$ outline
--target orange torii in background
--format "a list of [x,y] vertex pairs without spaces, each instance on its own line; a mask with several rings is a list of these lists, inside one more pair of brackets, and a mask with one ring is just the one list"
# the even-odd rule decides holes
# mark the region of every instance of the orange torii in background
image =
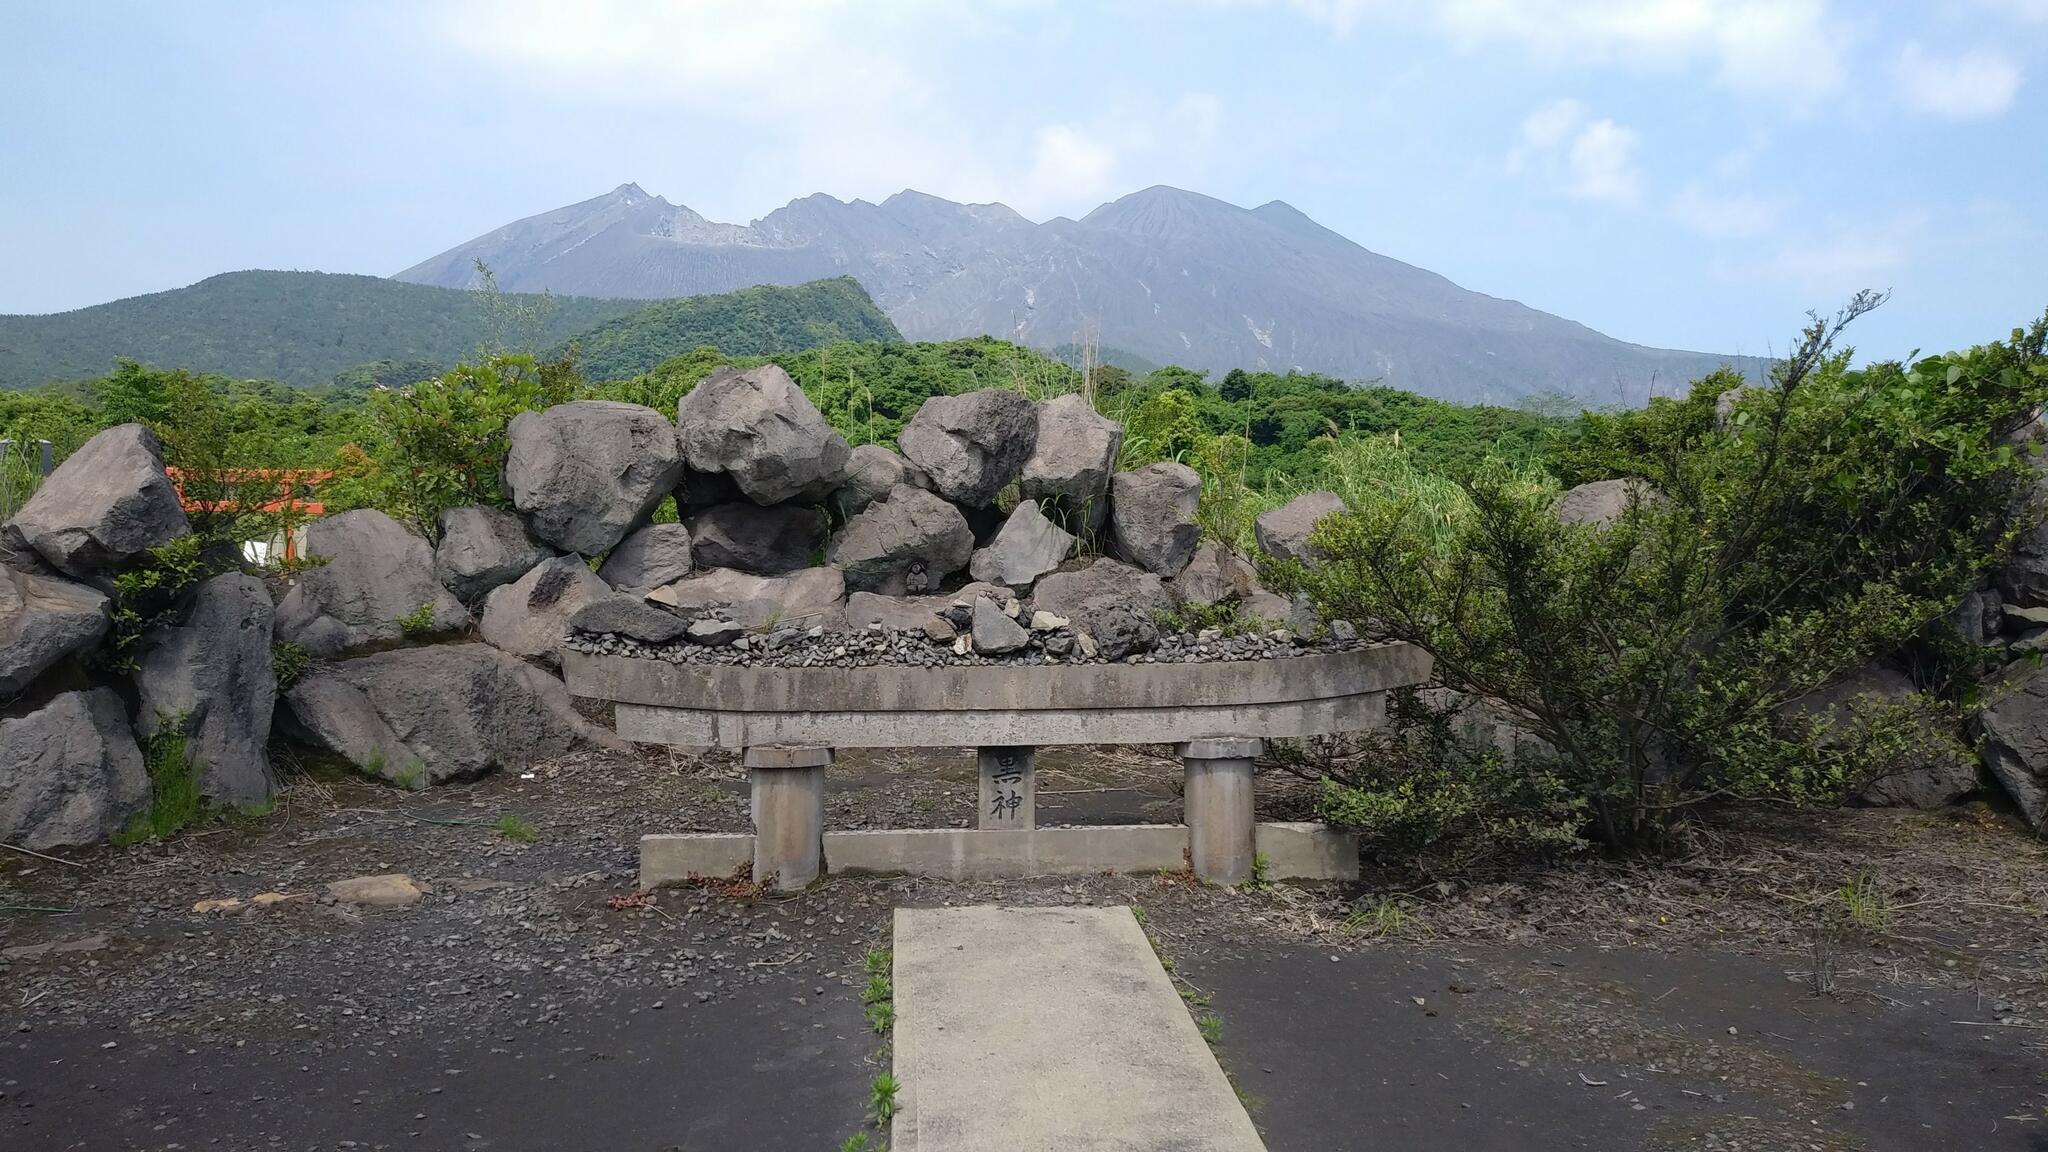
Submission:
[[[290,513],[289,521],[316,519],[324,514],[324,504],[315,497],[318,486],[330,480],[334,474],[331,470],[296,469],[236,468],[222,470],[219,480],[239,493],[252,491],[260,480],[273,482],[269,492],[250,501],[255,507],[246,507],[236,500],[211,501],[196,499],[185,492],[184,480],[178,468],[166,468],[168,475],[179,490],[181,501],[187,511],[232,511],[272,513]],[[288,527],[282,532],[285,561],[297,559],[294,533]]]

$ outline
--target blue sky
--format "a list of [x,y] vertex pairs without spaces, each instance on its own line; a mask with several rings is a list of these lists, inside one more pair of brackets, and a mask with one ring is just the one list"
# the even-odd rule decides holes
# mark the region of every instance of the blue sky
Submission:
[[1379,0],[1062,0],[636,4],[496,1],[471,4],[0,4],[0,313],[62,310],[253,266],[388,274],[494,226],[632,181],[716,219],[747,221],[814,190],[874,200],[907,186],[957,199],[1003,201],[1035,219],[1072,214],[1154,182],[1183,186],[1249,206],[1279,198],[1375,250],[1640,343],[1750,354],[1781,348],[1808,308],[1831,308],[1857,287],[1893,288],[1895,300],[1854,333],[1866,356],[1896,356],[1994,339],[2048,307],[2048,0],[1955,0],[1855,5],[1827,0],[1444,0],[1428,5]]

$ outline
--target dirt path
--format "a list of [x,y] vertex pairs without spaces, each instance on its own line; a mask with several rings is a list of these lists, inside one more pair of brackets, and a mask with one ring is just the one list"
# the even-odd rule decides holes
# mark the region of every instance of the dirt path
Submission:
[[[787,900],[678,889],[631,901],[635,842],[642,832],[744,828],[747,800],[736,764],[650,755],[584,758],[423,795],[327,776],[298,781],[270,816],[189,833],[167,845],[76,854],[77,868],[4,853],[0,880],[0,1146],[28,1148],[834,1148],[859,1125],[879,1046],[860,1016],[863,954],[885,942],[894,907],[970,903],[1135,903],[1166,954],[1225,1024],[1223,1048],[1273,1149],[1353,1148],[1406,1133],[1415,1147],[1751,1148],[2031,1148],[2043,1145],[2048,1007],[2048,857],[1994,820],[1855,812],[1798,818],[1748,814],[1717,827],[1701,854],[1675,865],[1580,864],[1426,883],[1405,878],[1354,891],[1220,892],[1171,875],[984,885],[838,877]],[[846,756],[832,777],[832,826],[938,826],[971,818],[974,780],[970,756]],[[1041,786],[1067,808],[1047,822],[1175,818],[1172,761],[1128,751],[1045,756]],[[331,879],[403,871],[433,889],[410,908],[350,908],[312,899]],[[1828,912],[1858,875],[1879,908],[1860,926]],[[194,902],[270,892],[308,898],[227,913],[195,913]],[[531,844],[495,830],[507,813],[534,825]],[[1261,781],[1279,812],[1300,800]]]

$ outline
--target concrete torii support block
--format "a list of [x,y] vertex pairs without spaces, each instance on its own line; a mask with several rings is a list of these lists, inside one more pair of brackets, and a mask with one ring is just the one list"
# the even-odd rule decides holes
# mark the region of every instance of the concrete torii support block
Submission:
[[803,889],[818,878],[821,871],[825,773],[834,756],[830,748],[817,746],[764,746],[746,748],[742,762],[749,771],[754,826],[753,875],[756,882],[784,891]]
[[1253,761],[1263,751],[1261,740],[1248,738],[1214,738],[1189,741],[1180,746],[1185,769],[1184,812],[1189,834],[1190,864],[1197,877],[1215,884],[1236,885],[1251,877],[1256,849],[1253,792]]

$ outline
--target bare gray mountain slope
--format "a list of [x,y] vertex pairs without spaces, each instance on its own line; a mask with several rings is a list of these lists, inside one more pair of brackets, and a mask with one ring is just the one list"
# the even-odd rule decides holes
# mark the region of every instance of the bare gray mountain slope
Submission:
[[1640,402],[1654,386],[1667,391],[1726,363],[1756,375],[1758,361],[1633,345],[1523,305],[1465,290],[1440,275],[1370,252],[1277,200],[1252,210],[1162,185],[1133,193],[1074,220],[1059,217],[1037,225],[1002,205],[964,205],[908,190],[877,204],[813,194],[746,226],[717,223],[629,184],[600,197],[512,223],[397,274],[397,279],[453,287],[469,286],[477,258],[487,262],[505,290],[655,298],[854,275],[908,338],[938,340],[989,333],[1048,349],[1087,336],[1154,361],[1220,371],[1235,367],[1313,371],[1466,401],[1497,401],[1552,389],[1600,402]]

